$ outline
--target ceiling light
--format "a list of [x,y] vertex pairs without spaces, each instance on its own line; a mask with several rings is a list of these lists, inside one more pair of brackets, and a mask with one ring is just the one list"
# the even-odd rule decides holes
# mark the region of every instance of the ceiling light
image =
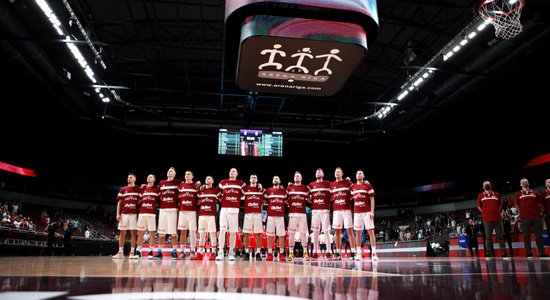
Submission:
[[45,0],[34,0],[46,16],[50,22],[51,24],[59,35],[62,36],[64,35],[62,30],[61,29],[61,23],[49,5]]
[[408,95],[409,92],[407,91],[405,91],[401,93],[397,98],[398,101],[401,101],[404,97]]

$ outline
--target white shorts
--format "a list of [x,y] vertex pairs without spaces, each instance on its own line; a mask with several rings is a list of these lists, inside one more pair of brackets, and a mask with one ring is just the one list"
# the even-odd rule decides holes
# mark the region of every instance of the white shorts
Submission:
[[276,217],[268,216],[266,228],[266,235],[269,236],[276,236],[274,235],[280,236],[284,236],[285,234],[285,228],[284,217],[280,217],[280,216]]
[[215,216],[199,216],[198,223],[198,230],[200,233],[205,232],[214,233],[217,231],[216,226],[216,221]]
[[239,230],[239,218],[238,220],[239,214],[239,208],[224,208],[222,207],[220,211],[220,231],[238,232]]
[[322,227],[322,232],[328,232],[330,229],[330,211],[328,210],[312,210],[312,217],[311,230],[314,232],[320,232]]
[[290,213],[289,216],[288,230],[289,234],[295,234],[296,232],[303,233],[308,233],[308,229],[307,218],[306,214],[302,213]]
[[353,227],[353,223],[351,210],[335,210],[337,211],[333,211],[333,223],[332,225],[333,229],[342,229],[342,224],[345,229],[351,228]]
[[177,230],[187,230],[196,231],[197,229],[197,213],[194,211],[179,211],[178,222]]
[[372,229],[375,227],[373,218],[371,218],[372,213],[371,212],[368,212],[364,213],[354,213],[354,230],[359,230],[368,229],[366,230]]
[[136,230],[137,226],[137,214],[121,214],[121,219],[118,225],[118,229],[121,230]]
[[145,213],[147,214],[140,214],[138,215],[137,226],[137,230],[142,231],[148,230],[149,231],[156,231],[156,214],[151,214]]
[[243,233],[262,233],[263,231],[262,217],[261,213],[249,213],[244,215],[243,229]]
[[166,234],[177,235],[177,212],[178,212],[176,208],[170,208],[166,209],[161,209],[159,210],[158,233],[161,234]]

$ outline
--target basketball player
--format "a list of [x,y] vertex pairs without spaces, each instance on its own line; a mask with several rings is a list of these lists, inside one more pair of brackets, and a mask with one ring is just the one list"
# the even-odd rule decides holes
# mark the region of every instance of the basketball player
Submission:
[[350,189],[352,182],[348,179],[343,179],[343,171],[339,166],[335,170],[335,181],[331,182],[330,186],[331,192],[331,196],[333,203],[333,229],[335,229],[335,238],[336,252],[335,259],[337,260],[341,260],[341,245],[342,241],[341,239],[342,225],[347,232],[351,248],[351,255],[353,256],[355,252],[355,241],[353,231],[353,222],[351,208],[351,196]]
[[177,228],[178,206],[178,199],[179,189],[178,187],[182,181],[175,178],[176,174],[176,170],[174,167],[170,167],[167,172],[167,179],[160,181],[159,185],[160,191],[160,205],[158,226],[159,242],[157,253],[155,257],[158,259],[162,259],[162,250],[167,233],[171,235],[172,250],[171,255],[172,259],[177,259]]
[[272,245],[275,235],[279,238],[279,261],[285,261],[285,256],[284,252],[285,248],[285,225],[284,220],[285,208],[285,204],[287,197],[287,192],[281,184],[280,176],[274,176],[272,182],[273,186],[265,190],[264,196],[268,202],[268,215],[266,229],[266,234],[268,238],[268,252],[267,261],[273,261]]
[[244,241],[245,254],[243,260],[250,260],[249,248],[250,242],[250,234],[255,234],[256,248],[256,253],[252,252],[257,261],[261,261],[261,235],[263,231],[262,216],[262,208],[264,203],[263,190],[258,184],[258,179],[256,174],[251,174],[249,180],[250,184],[244,187],[245,204],[244,212],[243,233],[245,234]]
[[212,176],[207,176],[205,180],[205,187],[198,193],[199,216],[198,221],[199,243],[199,250],[196,255],[192,260],[202,260],[205,249],[205,239],[206,233],[210,233],[211,254],[209,259],[212,260],[216,259],[216,247],[217,243],[216,230],[216,221],[215,217],[217,212],[216,205],[221,194],[219,187],[214,187],[213,185],[214,181]]
[[178,185],[179,193],[178,197],[179,199],[179,205],[178,224],[177,229],[181,231],[180,238],[180,243],[182,250],[182,254],[178,257],[183,260],[186,256],[185,252],[187,239],[188,230],[190,237],[190,258],[195,257],[196,243],[197,219],[197,191],[201,184],[200,181],[196,182],[193,182],[193,172],[188,170],[185,173],[184,177],[185,181]]
[[357,249],[357,255],[355,256],[355,260],[362,260],[361,235],[363,229],[366,229],[369,235],[369,238],[372,251],[372,260],[374,261],[378,260],[376,252],[376,240],[374,232],[374,223],[375,193],[370,183],[364,179],[364,173],[360,168],[356,173],[356,178],[357,182],[353,184],[350,189],[354,202],[354,229],[356,232],[355,241]]
[[302,176],[300,172],[296,171],[294,175],[294,183],[287,186],[289,201],[289,221],[288,225],[289,241],[289,246],[290,248],[288,258],[291,261],[294,257],[294,251],[295,233],[299,232],[302,246],[304,246],[304,250],[303,259],[308,261],[309,257],[307,249],[308,242],[307,238],[308,228],[306,212],[306,200],[309,195],[309,191],[308,187],[302,184]]
[[147,176],[147,185],[141,189],[141,200],[137,224],[138,235],[137,240],[137,249],[135,257],[136,259],[141,257],[141,252],[144,240],[144,234],[146,230],[149,232],[149,241],[150,249],[148,256],[149,260],[153,258],[152,251],[155,239],[154,239],[156,228],[156,219],[157,207],[160,195],[160,188],[154,185],[156,179],[155,175],[151,174]]
[[112,257],[116,259],[124,258],[124,245],[126,237],[126,231],[129,230],[131,237],[130,244],[131,242],[129,258],[134,258],[134,250],[136,242],[136,237],[137,217],[138,211],[137,207],[140,197],[140,187],[135,185],[136,177],[134,173],[129,173],[127,179],[127,186],[122,187],[119,192],[117,198],[118,200],[116,214],[116,219],[119,223],[117,228],[120,230],[119,241],[119,252]]
[[[323,169],[319,168],[316,171],[316,181],[312,182],[308,185],[310,192],[312,207],[312,221],[311,228],[312,232],[313,254],[311,259],[315,260],[318,258],[319,244],[319,232],[321,231],[328,237],[330,229],[330,181],[323,180],[324,174]],[[327,252],[325,257],[330,258],[331,256],[329,252]]]
[[219,187],[222,193],[220,215],[220,234],[219,253],[215,260],[224,260],[224,255],[223,250],[225,245],[226,233],[230,231],[230,241],[228,258],[231,262],[235,260],[234,248],[236,243],[236,233],[239,229],[239,221],[240,199],[244,195],[243,190],[245,184],[242,180],[238,179],[237,180],[238,172],[236,168],[231,168],[229,174],[229,179],[224,179],[219,183]]

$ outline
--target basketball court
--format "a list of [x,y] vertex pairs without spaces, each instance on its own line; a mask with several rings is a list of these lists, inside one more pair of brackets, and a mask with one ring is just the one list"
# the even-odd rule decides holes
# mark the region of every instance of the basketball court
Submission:
[[0,299],[225,299],[257,299],[260,295],[266,299],[421,299],[519,299],[528,296],[532,299],[548,299],[550,295],[550,260],[515,258],[511,260],[496,259],[492,260],[461,258],[381,258],[379,262],[365,261],[267,262],[263,261],[228,261],[150,260],[111,259],[107,257],[5,257],[0,259],[0,278],[2,289]]

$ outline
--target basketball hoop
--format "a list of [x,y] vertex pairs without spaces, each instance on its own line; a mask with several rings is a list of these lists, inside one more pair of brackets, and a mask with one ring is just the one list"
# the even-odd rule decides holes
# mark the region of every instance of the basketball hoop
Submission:
[[491,23],[495,28],[495,37],[503,39],[508,39],[514,37],[522,31],[522,26],[520,22],[520,18],[523,6],[525,5],[525,0],[484,0],[479,7],[478,11],[483,18]]

